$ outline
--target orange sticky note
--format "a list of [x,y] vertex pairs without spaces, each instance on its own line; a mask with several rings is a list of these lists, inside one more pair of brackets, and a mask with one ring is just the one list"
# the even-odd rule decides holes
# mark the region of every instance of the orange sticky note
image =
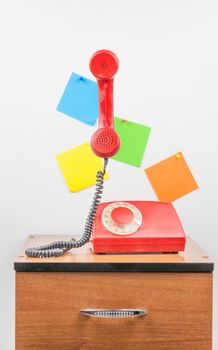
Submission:
[[167,202],[171,202],[197,189],[198,186],[186,162],[182,153],[178,152],[172,156],[144,170],[156,194],[160,201]]

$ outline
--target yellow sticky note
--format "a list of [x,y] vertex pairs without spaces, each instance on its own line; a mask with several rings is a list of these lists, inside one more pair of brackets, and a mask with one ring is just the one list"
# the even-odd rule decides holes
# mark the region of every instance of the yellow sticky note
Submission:
[[[86,143],[69,150],[57,155],[56,158],[60,167],[60,169],[65,179],[66,183],[68,187],[71,192],[76,192],[96,184],[96,174],[98,170],[103,170],[103,164],[102,160],[93,153],[89,144]],[[106,173],[103,179],[108,179],[108,174]]]
[[198,186],[186,162],[182,153],[178,152],[172,156],[144,170],[156,194],[160,201],[167,202],[171,202],[185,195],[198,188]]

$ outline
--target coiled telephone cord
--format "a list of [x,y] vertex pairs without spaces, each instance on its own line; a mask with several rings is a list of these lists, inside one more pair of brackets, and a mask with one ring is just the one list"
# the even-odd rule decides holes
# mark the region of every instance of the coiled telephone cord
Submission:
[[45,258],[52,257],[56,257],[62,255],[73,248],[77,248],[81,247],[87,243],[90,239],[92,233],[93,225],[98,207],[101,201],[102,193],[103,193],[104,177],[106,169],[108,162],[108,158],[104,158],[104,166],[102,171],[98,171],[96,175],[96,186],[94,195],[93,199],[87,219],[85,224],[83,236],[78,240],[72,239],[68,241],[58,241],[42,246],[29,248],[25,250],[25,254],[29,257]]

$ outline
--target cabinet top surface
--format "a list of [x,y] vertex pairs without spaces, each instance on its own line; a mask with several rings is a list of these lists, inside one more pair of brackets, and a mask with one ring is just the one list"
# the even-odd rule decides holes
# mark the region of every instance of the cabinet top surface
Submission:
[[174,253],[148,254],[93,254],[88,243],[83,248],[73,249],[62,256],[54,258],[30,258],[26,257],[24,252],[26,248],[37,246],[60,240],[70,240],[73,236],[65,235],[32,235],[27,238],[23,248],[17,256],[14,263],[14,267],[17,272],[213,272],[213,263],[200,247],[189,237],[186,238],[186,248],[184,252]]

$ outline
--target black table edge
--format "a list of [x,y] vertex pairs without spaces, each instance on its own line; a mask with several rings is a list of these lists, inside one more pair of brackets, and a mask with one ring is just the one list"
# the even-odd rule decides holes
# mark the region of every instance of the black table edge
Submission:
[[204,263],[144,263],[57,263],[51,262],[53,263],[33,262],[35,263],[27,262],[14,262],[14,268],[16,272],[192,272],[212,272],[214,269],[214,265],[212,262]]

